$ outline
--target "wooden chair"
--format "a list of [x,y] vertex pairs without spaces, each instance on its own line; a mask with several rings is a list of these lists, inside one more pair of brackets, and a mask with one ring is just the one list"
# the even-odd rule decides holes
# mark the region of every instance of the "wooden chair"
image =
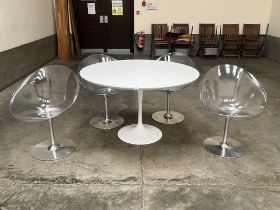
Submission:
[[177,24],[173,23],[172,29],[176,32],[182,34],[189,34],[189,24]]
[[156,49],[166,49],[164,50],[166,51],[161,54],[165,54],[169,52],[169,40],[166,39],[166,35],[168,31],[168,25],[166,24],[152,24],[152,34],[151,51],[151,55],[153,59],[155,55],[157,55]]
[[[242,55],[244,60],[245,56],[257,56],[259,59],[260,55],[260,49],[261,45],[260,40],[260,24],[244,24],[243,27],[243,32],[242,51]],[[249,54],[245,54],[248,52]],[[250,51],[251,53],[249,53]]]
[[[239,59],[240,57],[240,50],[241,42],[239,32],[239,24],[223,24],[222,37],[222,46],[221,48],[220,55],[227,56],[237,56]],[[225,52],[230,52],[234,54],[228,54]]]
[[199,48],[196,55],[198,56],[199,54],[200,56],[207,55],[212,55],[217,56],[217,47],[218,43],[216,40],[216,35],[215,24],[199,24]]
[[191,29],[191,35],[189,32],[189,24],[176,24],[174,23],[172,27],[172,29],[174,32],[179,34],[179,35],[174,42],[172,49],[175,53],[180,53],[180,51],[184,51],[181,53],[188,55],[190,54],[190,50],[192,45],[193,37],[192,38],[193,26]]

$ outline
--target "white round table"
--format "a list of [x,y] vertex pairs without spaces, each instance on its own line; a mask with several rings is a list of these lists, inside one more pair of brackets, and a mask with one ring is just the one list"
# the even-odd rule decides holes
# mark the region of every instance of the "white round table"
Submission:
[[134,90],[138,90],[138,123],[136,124],[128,125],[120,129],[117,136],[124,142],[137,145],[144,145],[153,143],[161,139],[162,133],[157,127],[142,123],[142,108],[143,90],[159,90],[173,88],[182,86],[182,87],[196,80],[199,76],[199,72],[192,67],[181,64],[170,62],[151,60],[121,60],[117,61],[113,61],[94,64],[86,67],[80,71],[80,76],[87,81],[94,84],[117,89]]

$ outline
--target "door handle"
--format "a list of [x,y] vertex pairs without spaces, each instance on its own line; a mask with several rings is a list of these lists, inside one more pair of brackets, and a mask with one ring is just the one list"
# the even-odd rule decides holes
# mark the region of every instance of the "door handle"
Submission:
[[104,23],[104,16],[101,15],[100,18],[100,23]]
[[104,23],[108,23],[108,16],[104,16]]

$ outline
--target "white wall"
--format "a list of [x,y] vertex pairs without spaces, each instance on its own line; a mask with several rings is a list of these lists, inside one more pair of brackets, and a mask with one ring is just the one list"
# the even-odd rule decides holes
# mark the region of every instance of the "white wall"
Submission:
[[271,11],[270,20],[269,35],[276,36],[276,37],[280,37],[280,6],[280,1],[278,0],[272,0],[272,6]]
[[0,0],[0,52],[37,40],[55,34],[55,24],[53,4],[53,0]]
[[[243,23],[257,23],[261,24],[261,33],[265,33],[267,24],[269,21],[272,0],[150,0],[146,0],[147,3],[158,3],[158,10],[146,10],[146,8],[141,6],[141,1],[139,0],[135,2],[135,13],[140,10],[140,15],[135,15],[135,32],[143,30],[147,33],[151,33],[151,23],[168,23],[169,27],[174,23],[188,23],[194,26],[194,33],[198,33],[198,29],[199,23],[214,23],[220,25],[224,23],[240,23],[240,31],[242,34],[242,29]],[[275,2],[279,5],[280,0],[273,0]],[[278,6],[278,11],[280,7]]]

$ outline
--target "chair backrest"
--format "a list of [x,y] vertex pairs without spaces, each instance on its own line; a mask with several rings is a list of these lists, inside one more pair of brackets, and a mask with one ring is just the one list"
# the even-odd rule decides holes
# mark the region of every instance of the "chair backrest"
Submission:
[[175,32],[182,34],[189,34],[189,24],[177,24],[173,23],[172,29],[176,31]]
[[43,67],[26,77],[22,83],[17,87],[12,96],[10,102],[10,113],[16,118],[20,120],[31,122],[47,120],[57,116],[68,109],[75,101],[78,95],[79,89],[79,83],[78,79],[73,71],[67,67],[60,65],[48,65],[50,66]]
[[199,24],[199,37],[201,41],[215,41],[216,37],[215,26],[215,24]]
[[106,62],[110,61],[114,61],[117,60],[112,57],[107,55],[101,54],[93,54],[91,55],[90,55],[84,58],[80,63],[78,67],[78,72],[80,72],[82,68],[83,68],[90,65],[98,63]]
[[260,24],[244,24],[243,27],[243,34],[245,41],[259,41],[260,33]]
[[[167,54],[162,56],[157,59],[158,61],[162,61],[178,63],[183,64],[189,66],[193,68],[197,68],[196,67],[193,61],[189,56],[183,55],[184,56],[177,55],[174,53],[169,53]],[[162,90],[164,91],[171,91],[171,92],[183,89],[183,88],[187,86],[186,85],[180,86],[179,86],[171,88],[165,89]]]
[[168,32],[168,25],[166,24],[152,24],[152,37],[153,41],[162,40],[164,40],[165,37],[167,32]]
[[223,31],[222,33],[224,42],[225,41],[238,41],[239,39],[239,24],[223,24]]
[[163,61],[179,63],[184,64],[188,66],[190,66],[194,68],[196,68],[196,67],[193,61],[189,56],[183,55],[184,56],[177,55],[174,53],[168,53],[168,54],[161,56],[156,60],[161,61]]
[[81,85],[87,89],[92,92],[96,92],[97,90],[98,89],[102,87],[98,86],[97,88],[97,86],[84,80],[80,75],[80,71],[84,68],[90,65],[98,63],[113,61],[116,61],[116,59],[110,56],[102,54],[93,54],[84,58],[80,63],[78,67],[77,74],[81,84],[83,84]]
[[267,100],[267,96],[265,91],[263,87],[259,81],[250,73],[244,69],[235,65],[227,64],[216,66],[209,70],[205,75],[202,80],[200,84],[200,98],[203,103],[209,111],[217,115],[233,118],[238,118],[253,117],[258,115],[262,113],[265,108]]

